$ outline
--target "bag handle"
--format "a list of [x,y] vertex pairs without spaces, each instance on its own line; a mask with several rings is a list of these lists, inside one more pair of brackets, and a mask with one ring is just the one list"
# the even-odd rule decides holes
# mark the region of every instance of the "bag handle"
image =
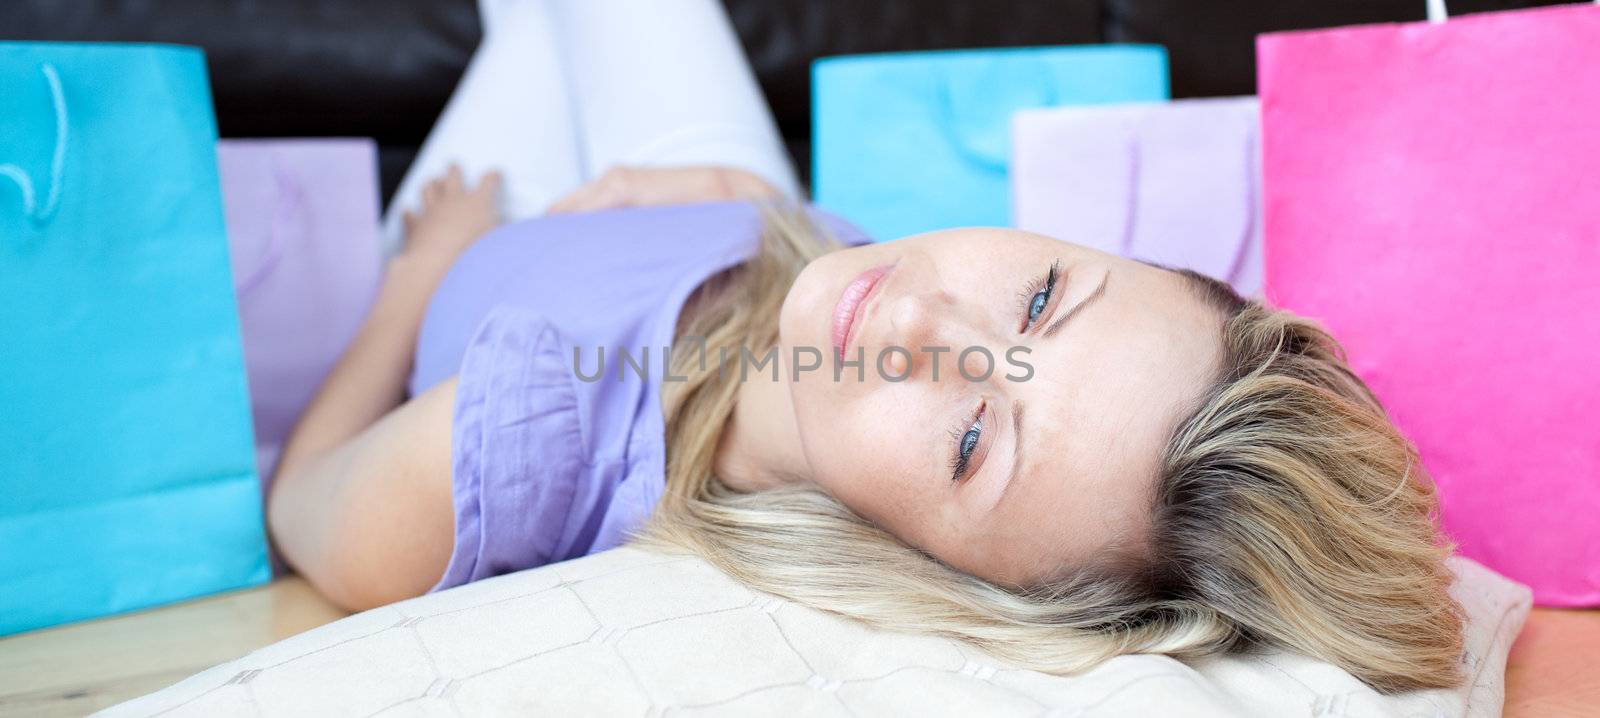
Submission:
[[51,158],[49,187],[42,207],[36,206],[35,190],[31,178],[18,165],[10,163],[0,164],[0,176],[12,180],[18,187],[22,197],[23,213],[36,223],[42,223],[48,220],[59,205],[66,147],[68,139],[68,117],[64,94],[58,72],[52,63],[45,62],[39,67],[50,89],[55,119],[55,143]]
[[295,178],[285,171],[275,154],[271,157],[276,190],[273,214],[265,248],[254,269],[247,275],[236,280],[235,293],[241,299],[252,293],[272,272],[282,260],[284,252],[284,235],[306,236],[307,228],[306,198],[304,192]]
[[[1427,6],[1427,20],[1432,23],[1438,24],[1443,23],[1447,20],[1448,14],[1446,4],[1446,0],[1426,0]],[[1600,5],[1600,0],[1594,0],[1595,4]]]
[[[1244,187],[1246,216],[1224,279],[1228,284],[1236,286],[1243,276],[1245,264],[1248,259],[1252,239],[1258,232],[1259,175],[1260,169],[1256,161],[1259,130],[1253,125],[1246,132],[1244,158],[1246,166]],[[1143,162],[1143,148],[1136,133],[1129,136],[1128,153],[1130,171],[1123,230],[1118,245],[1118,256],[1138,259],[1134,246],[1140,203],[1139,185]]]

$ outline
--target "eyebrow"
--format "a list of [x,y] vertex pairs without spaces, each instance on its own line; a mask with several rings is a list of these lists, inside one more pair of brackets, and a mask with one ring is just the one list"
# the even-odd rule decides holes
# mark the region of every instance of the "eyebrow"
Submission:
[[1024,402],[1016,399],[1012,404],[1013,450],[1013,458],[1010,470],[1003,480],[1004,482],[999,494],[989,504],[990,510],[999,505],[1015,482],[1024,458],[1021,436],[1025,406]]
[[1085,308],[1104,295],[1109,278],[1110,271],[1107,271],[1094,291],[1053,323],[1042,333],[1042,337],[1051,337],[1061,329],[1066,322],[1076,316]]
[[[1016,483],[1017,475],[1022,470],[1024,459],[1023,422],[1025,403],[1020,400],[1014,400],[1012,406],[1013,440],[1013,462],[1000,494],[990,507],[999,505],[1005,496]],[[1096,289],[1061,317],[1055,321],[1041,334],[1045,337],[1052,336],[1070,319],[1104,295],[1109,278],[1109,270],[1102,278]]]

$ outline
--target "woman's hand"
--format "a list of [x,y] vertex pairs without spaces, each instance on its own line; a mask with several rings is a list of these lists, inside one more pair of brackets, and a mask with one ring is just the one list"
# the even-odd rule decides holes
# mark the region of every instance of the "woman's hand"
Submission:
[[660,168],[614,166],[596,179],[582,186],[553,203],[546,211],[551,214],[593,211],[616,208],[769,198],[777,196],[777,190],[756,175],[736,168],[717,166],[699,166]]
[[423,188],[420,210],[404,212],[405,242],[395,259],[402,264],[424,266],[432,273],[443,274],[470,245],[499,224],[499,195],[502,179],[498,172],[487,172],[473,188],[468,186],[459,167],[453,164],[445,175],[432,180]]

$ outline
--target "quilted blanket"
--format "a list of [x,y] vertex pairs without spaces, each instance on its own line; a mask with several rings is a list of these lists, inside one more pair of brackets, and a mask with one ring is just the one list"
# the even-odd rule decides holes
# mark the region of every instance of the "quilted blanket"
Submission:
[[1529,590],[1463,558],[1451,559],[1459,580],[1452,590],[1469,613],[1461,688],[1382,696],[1334,666],[1280,651],[1222,656],[1189,663],[1154,655],[1123,656],[1079,676],[1059,677],[1012,667],[969,646],[943,638],[888,633],[743,587],[701,560],[625,547],[572,561],[494,578],[358,614],[219,665],[162,691],[106,710],[107,716],[332,715],[349,716],[614,715],[863,715],[1108,717],[1113,716],[1499,716],[1506,656],[1531,604]]

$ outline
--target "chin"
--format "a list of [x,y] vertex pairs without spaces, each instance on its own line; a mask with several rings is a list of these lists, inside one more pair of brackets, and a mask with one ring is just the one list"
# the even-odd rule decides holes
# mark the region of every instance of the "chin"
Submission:
[[778,315],[778,341],[781,346],[790,347],[801,345],[825,346],[827,324],[831,311],[832,303],[829,298],[829,290],[835,282],[829,281],[833,274],[830,259],[840,253],[833,253],[817,259],[808,264],[795,279],[784,299]]

